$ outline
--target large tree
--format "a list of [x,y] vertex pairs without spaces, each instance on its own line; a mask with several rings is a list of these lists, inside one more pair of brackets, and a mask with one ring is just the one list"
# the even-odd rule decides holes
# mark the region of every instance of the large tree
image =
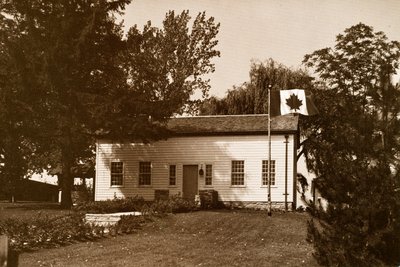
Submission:
[[249,75],[251,79],[239,86],[234,86],[233,89],[229,90],[224,98],[220,99],[215,97],[211,97],[204,101],[200,107],[199,112],[203,115],[214,114],[212,115],[225,114],[235,115],[240,114],[264,114],[268,113],[268,86],[271,86],[271,90],[280,90],[294,88],[310,89],[312,86],[312,78],[303,70],[295,70],[278,63],[272,59],[269,59],[264,62],[254,61],[251,63]]
[[149,22],[141,32],[135,26],[129,31],[128,36],[124,38],[121,24],[116,23],[115,15],[121,12],[131,0],[92,0],[66,1],[62,0],[46,1],[41,0],[25,1],[1,1],[2,19],[17,29],[18,36],[7,43],[7,47],[15,51],[15,55],[11,59],[15,61],[14,69],[18,75],[18,87],[34,95],[37,102],[32,107],[36,116],[30,132],[30,137],[35,146],[34,154],[39,156],[33,161],[34,168],[43,167],[59,168],[58,174],[62,183],[62,207],[70,207],[74,168],[79,162],[92,156],[95,138],[132,138],[146,140],[160,138],[162,123],[173,114],[180,111],[196,89],[208,91],[208,82],[201,79],[202,75],[214,70],[211,58],[220,54],[214,49],[217,43],[215,39],[219,25],[211,18],[207,19],[204,13],[198,15],[194,21],[192,28],[189,28],[190,16],[186,11],[176,16],[172,11],[168,13],[164,22],[163,29],[153,28]]
[[309,169],[316,174],[316,187],[328,204],[326,208],[311,206],[313,218],[309,225],[309,237],[315,247],[315,255],[320,264],[342,266],[398,265],[400,261],[400,166],[399,162],[400,102],[400,86],[392,83],[391,77],[399,67],[400,55],[400,44],[395,41],[389,41],[383,32],[374,32],[372,27],[362,24],[358,24],[345,30],[344,34],[337,35],[335,47],[322,49],[305,56],[304,63],[313,69],[319,78],[319,89],[315,90],[314,95],[320,112],[318,116],[307,118],[302,126],[303,133],[307,139],[304,143],[304,149]]
[[[71,169],[78,158],[90,153],[91,133],[88,122],[93,118],[87,108],[87,103],[94,100],[98,96],[105,96],[112,85],[117,86],[123,83],[123,72],[115,62],[121,47],[123,47],[121,27],[115,23],[112,13],[117,12],[130,1],[47,1],[35,0],[33,1],[2,1],[1,5],[3,26],[6,22],[14,32],[6,31],[6,47],[11,53],[10,60],[13,64],[13,70],[16,74],[17,79],[15,83],[18,91],[23,92],[30,92],[32,103],[25,99],[24,103],[32,108],[31,113],[35,114],[34,123],[30,129],[29,138],[40,150],[32,152],[38,155],[42,153],[46,155],[56,155],[55,159],[49,158],[42,167],[46,167],[57,160],[62,167],[62,203],[63,207],[69,207],[72,203],[70,194],[73,182]],[[104,73],[103,77],[96,76],[97,72]]]
[[33,151],[33,147],[27,136],[30,128],[34,122],[32,111],[32,103],[38,99],[28,91],[19,86],[20,82],[29,83],[29,79],[21,78],[16,70],[16,66],[18,62],[19,55],[14,47],[8,45],[21,35],[13,23],[0,14],[0,127],[0,194],[14,200],[15,191],[18,184],[19,180],[23,179],[28,168],[30,156]]

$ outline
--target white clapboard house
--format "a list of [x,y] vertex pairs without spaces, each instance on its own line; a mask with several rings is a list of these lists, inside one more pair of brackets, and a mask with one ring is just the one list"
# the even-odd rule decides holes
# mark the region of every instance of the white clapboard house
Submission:
[[[97,140],[96,161],[95,201],[124,197],[142,196],[145,200],[154,200],[157,191],[166,192],[170,195],[179,195],[183,197],[192,199],[204,190],[215,190],[218,194],[218,200],[227,204],[258,207],[266,204],[268,199],[268,183],[267,179],[268,159],[268,115],[239,115],[235,116],[207,116],[172,118],[166,126],[175,134],[168,139],[145,144],[140,142],[118,142],[114,140]],[[298,116],[292,115],[272,117],[271,126],[271,199],[274,206],[284,207],[285,203],[291,208],[296,206],[296,161],[299,132],[298,127]]]

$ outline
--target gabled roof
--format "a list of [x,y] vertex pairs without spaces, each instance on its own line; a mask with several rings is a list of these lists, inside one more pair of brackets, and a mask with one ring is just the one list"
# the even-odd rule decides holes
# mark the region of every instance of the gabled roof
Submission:
[[[242,135],[247,134],[267,134],[268,130],[268,115],[262,114],[256,114],[252,115],[229,115],[207,116],[181,117],[170,119],[167,124],[167,128],[178,135],[222,135],[226,134],[233,135],[238,134]],[[271,117],[271,133],[273,134],[294,133],[298,131],[298,116],[290,115]]]

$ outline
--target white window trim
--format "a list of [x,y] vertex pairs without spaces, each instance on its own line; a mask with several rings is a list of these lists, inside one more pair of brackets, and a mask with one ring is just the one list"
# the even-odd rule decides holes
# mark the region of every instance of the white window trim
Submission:
[[[268,184],[266,185],[263,184],[263,176],[262,167],[263,161],[268,161],[268,159],[262,159],[261,162],[261,186],[259,187],[264,188],[268,188]],[[275,159],[271,159],[271,161],[275,161],[275,181],[274,179],[275,184],[273,186],[271,183],[271,188],[278,188],[276,178],[277,180],[277,174],[276,169],[277,161]]]
[[[169,165],[168,163],[168,187],[170,188],[174,188],[178,187],[178,164],[174,163],[170,163]],[[175,166],[175,185],[171,185],[170,182],[170,166],[173,165]]]
[[[246,186],[246,160],[240,159],[231,159],[230,164],[230,187],[233,188],[245,188]],[[232,185],[232,169],[233,161],[243,161],[243,170],[244,178],[243,185]]]
[[[212,163],[204,163],[204,187],[209,188],[213,188],[214,186],[214,164]],[[206,167],[207,165],[211,165],[211,184],[209,185],[206,184],[206,175],[207,177]]]
[[[153,162],[151,161],[139,161],[137,167],[138,165],[138,179],[137,184],[138,182],[138,187],[143,188],[151,188],[153,183]],[[150,163],[150,184],[141,185],[140,182],[140,163]]]
[[[112,160],[110,163],[110,188],[121,188],[125,186],[125,165],[123,161],[119,160]],[[122,184],[120,185],[112,185],[112,166],[111,168],[112,163],[120,163],[118,162],[122,163]]]

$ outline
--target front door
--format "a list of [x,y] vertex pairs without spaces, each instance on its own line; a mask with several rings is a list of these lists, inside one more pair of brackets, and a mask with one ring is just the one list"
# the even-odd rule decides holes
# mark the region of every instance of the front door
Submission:
[[183,165],[183,198],[194,200],[196,195],[198,194],[198,165]]

